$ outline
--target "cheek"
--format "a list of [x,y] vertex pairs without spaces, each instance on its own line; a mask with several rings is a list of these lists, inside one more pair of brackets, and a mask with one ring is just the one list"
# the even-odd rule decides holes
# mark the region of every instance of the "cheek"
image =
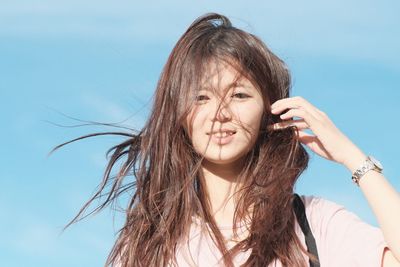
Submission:
[[187,124],[184,126],[187,131],[190,138],[195,137],[199,135],[199,133],[204,131],[204,126],[206,118],[204,114],[205,113],[200,110],[195,110],[197,111],[192,111],[187,117],[185,123]]
[[263,112],[263,105],[256,102],[252,102],[247,105],[243,105],[237,108],[236,113],[238,117],[238,120],[246,127],[248,127],[251,132],[258,132],[258,129],[259,130]]

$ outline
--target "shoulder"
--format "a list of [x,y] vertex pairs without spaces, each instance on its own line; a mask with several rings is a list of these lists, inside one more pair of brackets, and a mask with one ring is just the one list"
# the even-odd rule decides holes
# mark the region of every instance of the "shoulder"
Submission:
[[[386,246],[382,232],[379,228],[373,226],[362,220],[354,213],[348,210],[342,205],[318,196],[312,196],[300,195],[305,207],[307,220],[308,220],[311,230],[315,238],[320,256],[321,262],[325,262],[332,266],[348,266],[350,262],[354,263],[358,266],[378,266],[383,254],[383,250]],[[336,256],[341,254],[341,258]]]
[[329,200],[323,198],[318,196],[310,195],[299,195],[304,204],[305,208],[306,216],[309,223],[311,229],[314,234],[317,235],[322,231],[326,231],[328,227],[334,227],[341,222],[358,220],[358,217],[354,214],[346,210],[344,206]]
[[360,219],[360,217],[354,213],[346,209],[346,207],[333,201],[318,196],[310,195],[300,195],[301,198],[304,204],[306,212],[306,216],[309,222],[312,231],[317,233],[323,231],[324,233],[333,232],[337,233],[338,230],[345,232],[351,229],[355,231],[380,231],[379,228],[372,226]]
[[312,195],[300,195],[305,207],[307,217],[311,223],[316,223],[315,221],[321,223],[325,222],[326,223],[333,219],[337,219],[339,221],[343,220],[347,221],[362,222],[360,218],[354,213],[346,209],[346,207],[340,204],[330,200],[318,196]]
[[344,209],[344,206],[332,201],[318,196],[312,195],[300,195],[301,198],[305,206],[306,210],[310,211],[311,212],[328,212],[333,210],[337,210]]
[[354,215],[346,210],[344,206],[334,202],[315,195],[299,195],[305,207],[306,216],[309,222],[311,228],[314,229],[318,228],[325,222],[333,217],[342,216],[342,213],[345,217]]

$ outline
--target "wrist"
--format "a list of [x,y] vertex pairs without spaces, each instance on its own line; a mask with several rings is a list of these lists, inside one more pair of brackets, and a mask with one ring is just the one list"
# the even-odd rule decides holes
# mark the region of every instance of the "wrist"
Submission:
[[356,149],[355,150],[349,153],[347,153],[346,158],[343,163],[344,166],[352,173],[354,173],[359,166],[364,162],[367,157],[368,156],[361,151],[362,150]]

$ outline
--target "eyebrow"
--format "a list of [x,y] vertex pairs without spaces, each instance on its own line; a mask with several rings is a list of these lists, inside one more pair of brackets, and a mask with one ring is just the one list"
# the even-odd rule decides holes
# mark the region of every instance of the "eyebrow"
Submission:
[[[237,83],[232,83],[231,82],[230,87],[242,87],[246,89],[248,89],[249,86],[244,84],[240,82],[235,82]],[[201,90],[210,91],[213,91],[212,88],[208,87],[201,87],[200,91]]]

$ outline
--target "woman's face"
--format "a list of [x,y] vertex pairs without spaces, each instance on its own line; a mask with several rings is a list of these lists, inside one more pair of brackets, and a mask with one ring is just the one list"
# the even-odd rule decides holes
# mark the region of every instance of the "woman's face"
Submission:
[[218,64],[218,70],[216,64],[210,64],[209,68],[209,72],[203,82],[195,102],[187,119],[187,124],[193,145],[197,153],[204,155],[205,160],[217,164],[230,164],[242,159],[253,146],[257,139],[264,107],[262,96],[249,80],[243,77],[237,81],[235,86],[231,86],[237,73],[235,69],[229,65],[225,64]]

